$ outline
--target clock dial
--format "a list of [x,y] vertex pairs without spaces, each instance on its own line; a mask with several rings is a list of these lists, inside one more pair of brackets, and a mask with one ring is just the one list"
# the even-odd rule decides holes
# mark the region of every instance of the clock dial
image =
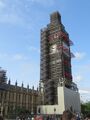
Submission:
[[57,50],[57,45],[55,44],[51,46],[50,49],[50,53],[55,53]]

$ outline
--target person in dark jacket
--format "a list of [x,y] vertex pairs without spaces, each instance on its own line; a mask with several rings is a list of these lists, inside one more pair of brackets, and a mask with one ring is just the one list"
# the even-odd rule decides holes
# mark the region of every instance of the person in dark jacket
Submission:
[[2,116],[0,116],[0,120],[4,120]]

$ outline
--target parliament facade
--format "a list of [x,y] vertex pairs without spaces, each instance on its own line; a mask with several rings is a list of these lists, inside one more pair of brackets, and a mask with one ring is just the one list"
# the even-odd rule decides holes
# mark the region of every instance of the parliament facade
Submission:
[[0,115],[8,117],[9,115],[14,113],[15,116],[15,112],[16,112],[21,109],[21,110],[23,109],[27,111],[31,114],[35,114],[36,112],[36,108],[38,104],[38,90],[34,90],[34,88],[33,86],[31,90],[29,87],[29,85],[27,85],[27,88],[24,88],[23,82],[21,86],[21,87],[17,85],[17,80],[15,84],[16,85],[11,85],[10,79],[7,84],[6,71],[0,68]]

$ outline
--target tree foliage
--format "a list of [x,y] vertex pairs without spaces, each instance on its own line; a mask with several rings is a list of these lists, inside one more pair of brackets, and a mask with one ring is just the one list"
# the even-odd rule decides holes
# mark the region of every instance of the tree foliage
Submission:
[[16,109],[12,110],[11,109],[8,113],[8,118],[12,119],[10,118],[16,118],[18,115],[20,118],[29,116],[30,114],[30,112],[24,108],[16,107]]
[[90,100],[89,102],[83,103],[81,105],[81,112],[84,114],[90,113]]

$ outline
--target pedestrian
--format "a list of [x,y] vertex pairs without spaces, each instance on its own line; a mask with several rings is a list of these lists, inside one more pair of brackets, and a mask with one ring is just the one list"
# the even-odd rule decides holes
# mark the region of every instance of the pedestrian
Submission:
[[62,120],[76,120],[76,116],[69,110],[65,110],[67,111],[64,111],[62,116]]
[[90,120],[90,113],[88,114],[87,115],[85,119],[86,120]]
[[3,120],[3,118],[4,117],[0,116],[0,120]]
[[80,116],[77,112],[76,118],[78,118],[75,120],[80,120]]

